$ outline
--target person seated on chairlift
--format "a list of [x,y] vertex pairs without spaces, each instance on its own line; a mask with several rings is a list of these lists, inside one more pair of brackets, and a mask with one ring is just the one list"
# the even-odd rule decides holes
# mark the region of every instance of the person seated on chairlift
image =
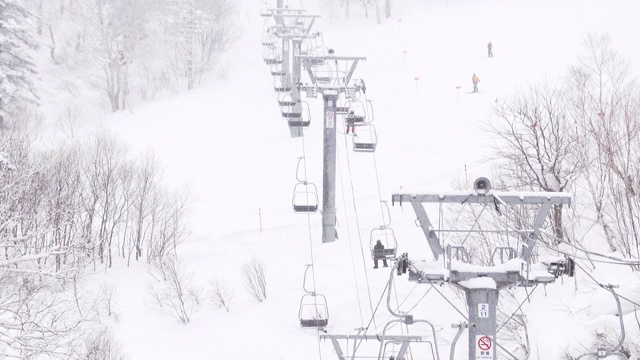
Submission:
[[382,240],[377,240],[376,244],[374,247],[374,269],[378,269],[378,259],[382,259],[383,261],[383,267],[388,267],[386,257],[384,257],[384,250],[385,248],[381,241]]
[[355,134],[355,122],[357,118],[357,116],[355,115],[353,110],[351,110],[347,116],[346,121],[346,134],[350,134],[349,133],[350,128],[354,136]]

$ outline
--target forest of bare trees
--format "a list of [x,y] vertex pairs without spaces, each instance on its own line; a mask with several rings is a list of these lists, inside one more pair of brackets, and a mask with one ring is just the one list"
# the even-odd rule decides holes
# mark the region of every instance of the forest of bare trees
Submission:
[[553,84],[531,85],[528,90],[496,103],[489,130],[498,140],[495,153],[500,162],[497,172],[504,189],[528,189],[538,191],[567,191],[575,194],[578,200],[576,209],[569,213],[560,207],[553,209],[551,221],[553,233],[544,235],[548,244],[555,246],[564,241],[579,244],[587,232],[599,233],[611,251],[618,251],[626,257],[640,258],[639,226],[640,214],[640,198],[637,193],[638,185],[640,143],[638,135],[640,128],[640,93],[637,89],[637,83],[625,58],[614,49],[608,35],[587,35],[578,63],[570,69],[565,81]]
[[79,284],[85,270],[106,271],[117,263],[128,266],[135,260],[152,264],[176,262],[176,249],[189,233],[186,224],[190,199],[187,189],[169,190],[163,185],[160,163],[151,152],[136,159],[114,135],[102,133],[63,145],[43,147],[36,136],[25,130],[42,116],[36,108],[40,99],[36,84],[37,70],[31,56],[38,47],[47,48],[51,64],[70,76],[61,76],[56,86],[66,103],[56,115],[61,131],[72,140],[86,114],[77,99],[95,98],[108,111],[127,109],[139,102],[153,100],[164,93],[191,89],[217,65],[217,56],[239,36],[234,20],[235,2],[228,0],[202,1],[181,1],[29,0],[20,3],[2,0],[0,4],[0,49],[8,51],[9,57],[0,57],[0,231],[0,354],[20,358],[83,359],[124,360],[117,342],[103,323],[104,318],[114,316],[111,294],[85,292]]

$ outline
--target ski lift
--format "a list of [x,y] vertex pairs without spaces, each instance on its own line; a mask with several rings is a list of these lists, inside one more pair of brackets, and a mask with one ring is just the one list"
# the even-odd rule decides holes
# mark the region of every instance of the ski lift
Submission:
[[304,157],[300,157],[298,161],[296,173],[296,178],[298,182],[295,186],[292,200],[294,212],[301,213],[305,213],[316,212],[318,208],[318,197],[317,186],[302,179],[300,175],[300,165]]
[[309,54],[311,56],[318,57],[320,58],[313,58],[309,59],[309,61],[312,67],[318,67],[316,66],[322,65],[326,63],[326,60],[323,58],[328,55],[327,54],[328,49],[324,46],[315,46],[310,49]]
[[303,283],[303,288],[306,293],[301,298],[298,317],[301,325],[303,327],[323,328],[327,326],[328,322],[328,308],[326,298],[324,295],[315,293],[315,287],[312,292],[306,288],[307,272],[312,265],[306,265]]
[[363,101],[357,100],[351,100],[353,101],[348,101],[345,105],[347,112],[345,122],[350,123],[356,125],[362,125],[366,123],[370,123],[368,114],[367,109]]
[[377,137],[375,129],[373,125],[365,123],[359,126],[357,136],[354,134],[352,142],[353,142],[353,150],[357,152],[374,152],[376,148],[377,144]]
[[[392,260],[396,258],[397,250],[397,243],[394,231],[390,227],[384,226],[380,226],[379,228],[375,228],[371,231],[370,236],[370,247],[373,260],[383,260],[390,259]],[[375,246],[379,242],[385,247],[382,249],[376,249]]]
[[307,102],[301,100],[298,105],[287,106],[282,109],[282,114],[283,118],[287,119],[289,126],[298,127],[306,127],[310,125],[310,121],[311,119],[309,106]]
[[266,31],[268,32],[264,32],[262,36],[261,43],[264,46],[272,46],[276,44],[277,38],[273,33]]
[[283,70],[283,65],[282,63],[279,63],[275,64],[271,64],[270,67],[270,71],[272,76],[282,76],[287,74],[287,72],[284,68]]
[[261,5],[260,12],[260,16],[263,17],[270,17],[272,16],[272,12],[269,10],[269,6],[267,3],[263,2]]
[[[411,345],[408,345],[404,354],[401,358],[397,357],[399,351],[394,348],[401,348],[402,344],[402,341],[385,341],[383,352],[384,356],[381,358],[384,360],[390,359],[397,360],[415,360],[418,356],[414,357]],[[423,350],[421,346],[418,346],[419,355],[428,357],[421,357],[419,359],[437,359],[432,342],[428,340],[420,340],[418,341],[410,341],[415,345],[421,345],[421,343],[428,345],[428,349]],[[431,356],[429,358],[428,356],[429,352]]]
[[325,61],[321,59],[312,59],[312,66],[313,64],[313,60],[317,60],[322,61],[315,65],[315,71],[314,71],[317,84],[327,84],[331,82],[335,77],[337,75],[334,70],[330,63]]
[[390,341],[385,341],[383,349],[383,355],[382,359],[387,360],[385,359],[400,360],[413,360],[410,346],[407,346],[407,350],[405,354],[402,359],[397,358],[398,354],[398,350],[394,349],[397,347],[401,347],[404,343],[401,341],[394,341],[388,340]]
[[275,78],[274,76],[274,90],[277,92],[287,92],[291,91],[291,84],[289,78],[284,76],[280,77],[276,76]]
[[316,212],[318,208],[318,203],[317,188],[314,184],[306,182],[301,182],[295,185],[294,190],[293,200],[292,200],[294,212],[301,213],[305,213]]
[[263,58],[266,64],[270,65],[277,64],[282,64],[283,62],[282,56],[282,52],[279,47],[275,46],[269,46],[264,49],[263,54]]
[[293,99],[289,93],[278,94],[278,105],[282,107],[291,106],[295,105],[297,102],[293,100]]

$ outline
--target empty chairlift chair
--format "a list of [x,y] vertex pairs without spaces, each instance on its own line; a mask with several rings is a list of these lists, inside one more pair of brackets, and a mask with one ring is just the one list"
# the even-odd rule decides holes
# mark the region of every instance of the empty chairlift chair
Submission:
[[[381,226],[381,227],[373,229],[370,234],[370,247],[373,260],[385,260],[387,259],[392,260],[396,258],[397,252],[397,242],[394,231],[390,228],[386,226]],[[384,247],[384,249],[379,249],[375,247],[379,240]]]
[[270,72],[272,76],[282,76],[287,74],[287,72],[284,68],[283,70],[283,64],[281,63],[270,64]]
[[316,212],[318,208],[318,193],[315,185],[307,182],[305,177],[302,177],[305,173],[301,171],[301,164],[305,157],[299,157],[296,170],[296,178],[298,182],[295,186],[292,200],[294,212],[301,213],[305,213]]
[[301,182],[296,184],[294,188],[294,192],[292,201],[293,207],[294,212],[299,213],[305,213],[316,212],[318,209],[318,200],[317,189],[315,185],[311,183]]
[[269,46],[264,48],[263,54],[263,58],[266,64],[271,65],[278,64],[282,64],[283,62],[282,55],[282,51],[280,47],[276,46]]
[[291,89],[291,84],[289,79],[285,76],[277,76],[275,77],[274,78],[274,90],[277,92],[289,92]]
[[311,293],[303,295],[301,299],[299,314],[300,323],[302,327],[306,327],[323,328],[327,326],[328,322],[328,310],[325,296],[320,294]]
[[377,137],[376,133],[375,128],[372,124],[364,124],[357,127],[357,136],[353,136],[353,150],[357,152],[375,152],[377,145]]
[[262,45],[267,47],[275,45],[277,38],[274,33],[268,32],[264,32],[262,36],[261,43]]
[[306,294],[302,296],[299,309],[299,316],[300,325],[304,328],[323,328],[327,326],[329,317],[327,302],[326,298],[323,294],[318,294],[314,291],[308,290],[306,285],[307,273],[311,265],[307,265],[304,276],[303,289],[305,290]]
[[269,4],[264,2],[261,5],[260,12],[260,16],[263,17],[267,18],[272,16],[272,12],[269,9]]
[[301,101],[296,104],[290,106],[286,106],[282,108],[282,115],[287,121],[289,126],[294,127],[309,127],[311,119],[310,111],[308,103],[304,101]]
[[288,93],[283,93],[278,95],[278,105],[282,107],[289,107],[295,105],[297,102],[293,100],[290,94]]

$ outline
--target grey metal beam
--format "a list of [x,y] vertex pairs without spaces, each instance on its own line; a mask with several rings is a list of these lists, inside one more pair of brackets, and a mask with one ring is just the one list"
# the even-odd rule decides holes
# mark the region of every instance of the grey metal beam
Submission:
[[439,239],[433,230],[432,231],[433,227],[423,206],[421,202],[412,200],[411,203],[418,218],[419,223],[427,239],[433,255],[436,260],[438,259],[439,255],[444,254],[444,250],[440,243]]
[[336,139],[336,124],[337,120],[336,111],[337,101],[339,97],[339,93],[323,92],[324,108],[323,137],[323,192],[322,225],[322,243],[334,242],[336,238],[336,217],[335,194],[336,185],[335,181],[336,177],[336,156],[337,152]]
[[385,336],[377,335],[352,335],[330,334],[320,334],[320,339],[327,340],[327,339],[332,340],[332,339],[339,340],[360,340],[397,341],[399,342],[404,341],[422,341],[428,338],[427,337],[418,335],[383,335]]
[[332,60],[345,61],[354,60],[352,61],[366,60],[366,57],[359,57],[337,56],[322,56],[304,55],[300,55],[299,58],[304,59],[302,60],[307,59],[312,60],[310,59],[325,60]]
[[[344,360],[345,358],[337,338],[330,338],[331,341],[334,347],[336,354],[337,355],[339,360]],[[322,339],[322,334],[321,337]]]
[[540,234],[540,229],[543,225],[552,207],[552,203],[544,203],[540,208],[534,220],[533,229],[535,230],[531,233],[529,233],[526,244],[522,244],[521,258],[528,263],[532,252],[536,242]]
[[480,204],[499,204],[503,203],[508,204],[562,204],[571,205],[571,195],[567,193],[557,192],[550,192],[524,193],[517,195],[510,193],[503,193],[493,192],[495,193],[483,195],[471,193],[451,193],[447,194],[443,193],[435,194],[392,194],[392,205],[397,202],[401,204],[404,202],[416,201],[426,203],[454,203],[463,204],[467,203]]

